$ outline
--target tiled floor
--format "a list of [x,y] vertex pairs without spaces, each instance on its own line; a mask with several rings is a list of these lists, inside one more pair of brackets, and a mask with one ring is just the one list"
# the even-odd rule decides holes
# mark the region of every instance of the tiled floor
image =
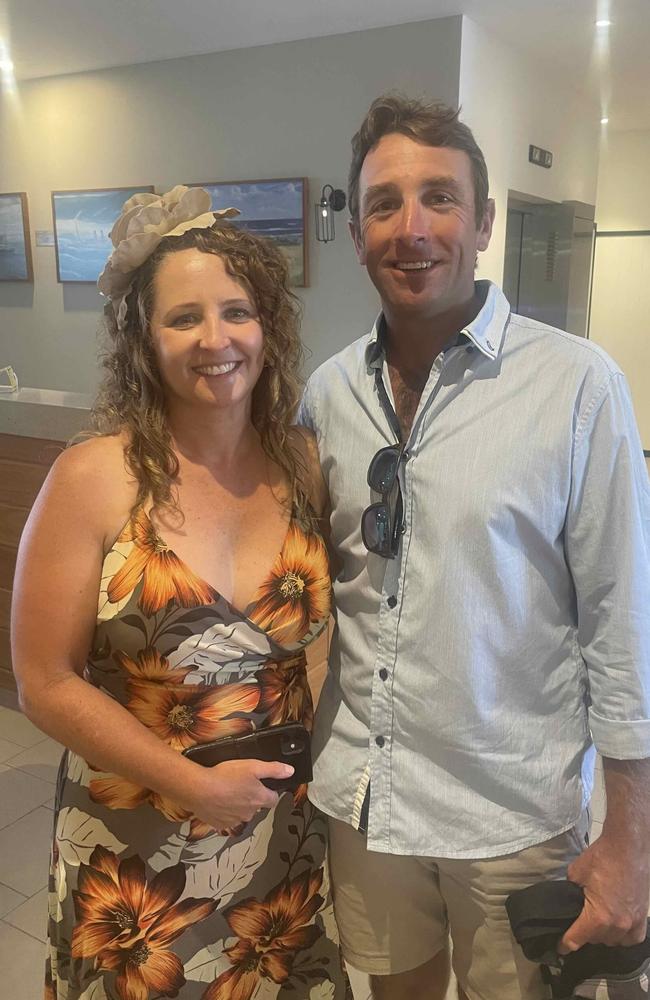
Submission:
[[[48,853],[52,829],[54,788],[61,750],[54,741],[46,737],[18,712],[15,696],[0,689],[0,969],[2,973],[2,996],[16,1000],[42,1000],[43,965],[46,918],[46,890]],[[601,832],[604,813],[601,770],[599,766],[597,788],[593,803],[592,839]],[[356,1000],[367,1000],[369,991],[367,977],[351,972]],[[452,1000],[456,992],[451,986],[448,997]]]
[[2,995],[13,1000],[43,1000],[44,948],[47,906],[45,893],[49,847],[52,831],[54,787],[62,749],[37,729],[16,710],[15,695],[0,690],[0,968],[2,972]]

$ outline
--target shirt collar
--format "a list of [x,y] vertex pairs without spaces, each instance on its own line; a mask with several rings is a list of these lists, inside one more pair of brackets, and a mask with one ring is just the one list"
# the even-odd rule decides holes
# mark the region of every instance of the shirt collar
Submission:
[[[461,330],[456,341],[452,342],[452,346],[462,343],[462,338],[466,338],[486,356],[493,360],[497,357],[501,348],[510,313],[510,306],[503,292],[493,282],[483,280],[476,282],[478,292],[484,299],[484,304],[473,321]],[[382,368],[385,358],[384,342],[386,325],[383,313],[379,314],[368,337],[366,348],[366,361],[369,374],[376,368]]]

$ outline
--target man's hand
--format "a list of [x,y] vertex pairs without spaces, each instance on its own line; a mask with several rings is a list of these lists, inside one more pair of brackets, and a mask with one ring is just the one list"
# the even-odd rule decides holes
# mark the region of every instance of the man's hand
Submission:
[[585,898],[584,910],[562,938],[558,950],[564,954],[576,950],[586,943],[629,946],[642,942],[646,938],[650,887],[650,759],[624,761],[603,758],[607,805],[602,835],[568,867],[568,878],[583,887]]
[[568,878],[584,888],[585,899],[584,910],[563,936],[558,949],[561,955],[576,950],[586,943],[625,946],[641,943],[646,937],[650,883],[650,843],[642,851],[634,853],[616,840],[609,841],[603,835],[568,867]]

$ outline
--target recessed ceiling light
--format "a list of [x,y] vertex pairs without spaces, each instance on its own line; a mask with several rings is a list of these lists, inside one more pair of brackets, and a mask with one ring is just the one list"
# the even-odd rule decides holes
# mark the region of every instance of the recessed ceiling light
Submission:
[[600,123],[603,125],[608,123],[609,122],[609,118],[607,117],[603,117],[602,119],[601,117]]
[[603,20],[597,20],[595,23],[598,28],[608,27],[612,24],[611,20],[605,19],[601,19]]

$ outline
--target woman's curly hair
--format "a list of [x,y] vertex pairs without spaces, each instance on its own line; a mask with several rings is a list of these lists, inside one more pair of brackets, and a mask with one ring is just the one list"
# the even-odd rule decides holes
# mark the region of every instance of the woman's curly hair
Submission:
[[300,394],[300,370],[303,354],[299,332],[300,304],[288,286],[288,266],[276,244],[224,222],[218,222],[212,228],[190,230],[182,236],[162,240],[155,252],[138,269],[127,302],[127,317],[123,328],[119,328],[110,302],[104,312],[108,345],[103,358],[105,373],[91,415],[92,436],[126,434],[125,459],[139,486],[135,509],[151,497],[154,507],[180,514],[174,488],[179,469],[167,421],[166,394],[151,341],[150,324],[154,303],[154,280],[161,262],[172,253],[192,248],[221,257],[227,272],[247,289],[258,309],[264,337],[264,367],[252,395],[252,420],[267,456],[285,471],[298,516],[310,524],[309,502],[304,489],[304,464],[289,436]]

